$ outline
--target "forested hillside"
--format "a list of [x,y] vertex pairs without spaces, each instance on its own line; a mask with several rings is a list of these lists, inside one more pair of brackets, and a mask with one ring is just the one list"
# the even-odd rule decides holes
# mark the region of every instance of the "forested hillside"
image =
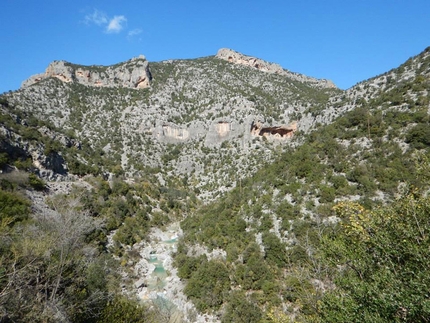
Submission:
[[[420,286],[427,286],[426,277],[412,273],[425,271],[423,260],[428,252],[428,240],[429,221],[427,215],[428,198],[423,196],[428,188],[428,145],[425,131],[428,127],[430,62],[428,51],[387,74],[358,85],[358,89],[393,75],[412,74],[415,66],[420,66],[416,74],[391,85],[391,89],[364,96],[356,108],[306,136],[302,145],[283,153],[277,160],[261,169],[253,176],[244,181],[226,196],[215,203],[201,208],[182,222],[184,235],[175,259],[181,276],[188,281],[185,291],[200,310],[221,311],[223,322],[252,322],[260,320],[283,320],[335,322],[391,322],[396,321],[427,322],[429,316],[428,295]],[[204,245],[206,253],[194,255],[193,245]],[[223,249],[223,257],[209,257],[214,249]],[[215,272],[226,272],[220,277],[213,275],[213,280],[201,278]]]

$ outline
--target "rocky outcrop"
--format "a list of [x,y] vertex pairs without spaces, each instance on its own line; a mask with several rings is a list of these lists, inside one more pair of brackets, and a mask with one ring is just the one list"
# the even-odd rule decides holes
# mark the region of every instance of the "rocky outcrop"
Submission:
[[46,156],[39,147],[31,147],[32,149],[30,152],[33,162],[33,166],[38,169],[39,176],[45,179],[50,180],[54,180],[60,177],[65,177],[68,173],[68,169],[65,161],[63,157],[59,153],[55,152],[51,152]]
[[61,154],[55,151],[50,152],[45,154],[45,145],[41,143],[37,143],[27,140],[20,135],[9,129],[3,126],[0,126],[0,134],[3,134],[4,138],[0,142],[0,151],[6,153],[11,160],[19,160],[23,161],[31,158],[34,169],[38,174],[41,177],[46,180],[55,180],[59,178],[65,178],[68,174],[68,169],[65,161]]
[[213,123],[209,126],[199,123],[192,122],[187,128],[171,123],[166,123],[154,128],[152,132],[155,138],[162,142],[177,143],[203,139],[207,147],[219,147],[224,141],[243,142],[251,141],[253,137],[260,136],[269,138],[282,139],[292,138],[297,129],[297,122],[293,122],[289,125],[271,126],[265,126],[263,122],[254,120],[260,120],[255,116],[250,116],[250,118],[241,124],[234,120],[226,121],[220,121]]
[[38,128],[38,130],[42,135],[51,139],[51,140],[60,142],[62,145],[69,148],[73,146],[79,149],[81,148],[81,144],[78,140],[70,138],[61,133],[57,132],[54,131],[45,126],[41,126],[43,127]]
[[164,126],[163,124],[163,135],[166,137],[178,140],[185,140],[189,138],[189,131],[186,129],[181,128],[170,125],[165,124]]
[[255,68],[261,71],[269,73],[282,75],[288,77],[297,81],[307,83],[315,87],[320,88],[336,88],[336,85],[332,81],[325,79],[319,79],[306,76],[298,73],[294,73],[284,69],[278,64],[272,63],[267,62],[261,59],[245,55],[230,49],[223,48],[219,50],[216,56],[217,58],[222,59],[234,64],[238,64]]
[[149,67],[149,64],[143,55],[123,63],[110,66],[85,66],[72,64],[65,61],[55,61],[50,64],[44,73],[32,76],[22,83],[22,87],[27,87],[43,80],[47,78],[54,77],[66,83],[75,82],[89,86],[108,87],[123,87],[140,89],[149,87],[152,77]]
[[273,126],[265,127],[263,123],[259,120],[253,122],[251,126],[251,134],[255,136],[274,137],[272,138],[280,139],[291,138],[297,130],[297,122],[294,122],[289,125]]
[[223,137],[227,135],[230,132],[231,128],[231,124],[228,122],[223,122],[221,121],[216,124],[216,130],[219,136]]
[[274,63],[270,63],[260,59],[253,57],[244,55],[238,52],[228,49],[223,48],[219,50],[216,56],[218,58],[226,60],[232,63],[237,64],[248,66],[255,68],[261,71],[278,74],[284,74],[284,69],[279,65]]

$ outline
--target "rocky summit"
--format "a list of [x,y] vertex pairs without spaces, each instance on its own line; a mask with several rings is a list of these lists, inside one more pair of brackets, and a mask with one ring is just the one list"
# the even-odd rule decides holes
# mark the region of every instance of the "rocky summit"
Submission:
[[54,77],[66,83],[73,82],[89,86],[106,87],[113,87],[144,88],[148,87],[152,78],[148,65],[149,65],[144,56],[140,56],[124,63],[106,67],[102,66],[80,66],[63,61],[55,61],[50,64],[44,73],[35,75],[22,83],[22,87],[27,87],[50,77]]
[[230,49],[223,48],[219,50],[216,56],[218,58],[226,60],[234,64],[238,64],[255,68],[255,69],[269,73],[277,74],[282,75],[300,82],[308,84],[315,87],[324,88],[336,88],[335,84],[332,81],[324,79],[318,79],[303,75],[304,74],[294,73],[289,71],[281,67],[279,64],[267,62],[261,59],[245,55]]
[[143,56],[110,66],[84,66],[62,61],[52,62],[44,73],[29,77],[19,90],[0,95],[0,257],[0,322],[117,322],[124,318],[138,322],[427,322],[430,314],[428,303],[429,212],[430,90],[430,47],[392,70],[359,83],[347,90],[338,89],[331,81],[289,71],[277,64],[222,48],[216,55],[193,59],[150,62]]

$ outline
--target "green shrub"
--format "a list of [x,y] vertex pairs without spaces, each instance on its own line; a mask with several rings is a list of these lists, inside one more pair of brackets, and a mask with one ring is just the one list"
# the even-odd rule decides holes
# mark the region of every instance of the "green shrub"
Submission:
[[108,303],[102,312],[101,317],[97,321],[97,323],[110,323],[114,322],[119,323],[139,323],[156,322],[155,317],[147,308],[137,301],[129,298],[119,296],[114,299]]
[[269,232],[263,232],[262,239],[264,245],[265,251],[264,258],[270,263],[272,263],[279,267],[284,267],[287,261],[286,249],[286,245],[279,240],[277,236],[273,233]]
[[2,153],[4,152],[0,153],[0,169],[1,169],[5,166],[6,166],[9,160],[9,157],[7,153]]
[[227,323],[229,322],[234,323],[260,322],[262,315],[261,310],[254,304],[248,300],[243,292],[237,291],[231,294],[228,299],[228,304],[225,312],[222,318],[221,323]]
[[0,215],[1,225],[12,225],[18,221],[22,221],[28,218],[30,210],[30,202],[16,192],[10,192],[0,189]]
[[323,185],[320,188],[319,198],[319,202],[322,203],[329,203],[334,201],[336,195],[336,191],[334,187]]
[[408,131],[407,135],[406,136],[406,142],[408,143],[413,147],[418,149],[427,148],[430,144],[430,129],[428,125],[429,124],[426,124],[420,123]]
[[46,183],[36,175],[31,173],[28,177],[29,184],[32,188],[36,190],[41,191],[46,189]]

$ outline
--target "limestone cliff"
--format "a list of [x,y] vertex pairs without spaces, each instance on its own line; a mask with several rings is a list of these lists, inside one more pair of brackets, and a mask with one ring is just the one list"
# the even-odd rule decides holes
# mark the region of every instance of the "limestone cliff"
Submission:
[[89,86],[108,87],[146,88],[150,86],[152,78],[148,62],[143,55],[132,59],[124,63],[110,66],[85,66],[72,64],[65,61],[55,61],[50,64],[46,70],[45,73],[34,75],[22,83],[22,87],[27,87],[43,80],[47,78],[54,77],[66,83],[75,82]]
[[254,121],[251,126],[251,134],[255,136],[272,137],[276,139],[281,139],[292,138],[294,134],[297,130],[297,122],[292,122],[290,125],[272,126],[265,127],[261,121]]
[[231,128],[231,124],[229,122],[223,121],[221,121],[216,124],[216,130],[220,137],[224,137],[225,136],[230,132]]
[[322,88],[336,88],[336,85],[332,81],[324,79],[319,79],[311,77],[306,76],[298,73],[294,73],[284,69],[278,64],[272,63],[267,62],[261,59],[245,55],[230,49],[223,48],[218,51],[216,57],[230,62],[234,64],[238,64],[246,66],[252,67],[261,71],[269,73],[282,75],[301,82],[309,84],[315,87]]

